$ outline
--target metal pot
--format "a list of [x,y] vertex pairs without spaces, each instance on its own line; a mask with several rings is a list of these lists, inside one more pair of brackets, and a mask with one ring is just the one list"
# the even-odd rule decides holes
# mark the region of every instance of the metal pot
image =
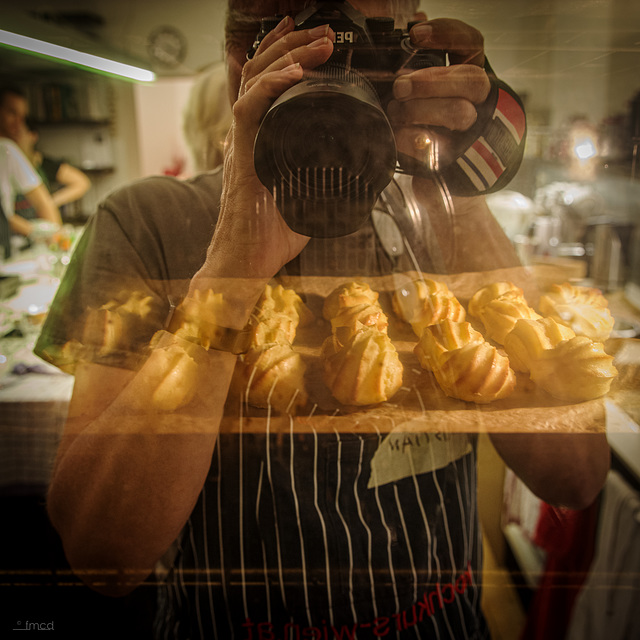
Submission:
[[626,253],[628,242],[632,229],[627,225],[607,223],[599,223],[588,228],[585,238],[585,250],[588,260],[588,276],[595,286],[605,291],[615,291],[620,289],[624,286],[626,277]]

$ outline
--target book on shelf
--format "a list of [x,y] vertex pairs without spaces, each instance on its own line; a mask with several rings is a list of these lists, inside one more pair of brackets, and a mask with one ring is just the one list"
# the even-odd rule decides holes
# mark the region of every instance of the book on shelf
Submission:
[[60,82],[41,82],[30,85],[28,89],[28,94],[31,115],[36,122],[43,123],[95,122],[104,122],[111,118],[112,104],[109,85],[104,81],[89,79]]

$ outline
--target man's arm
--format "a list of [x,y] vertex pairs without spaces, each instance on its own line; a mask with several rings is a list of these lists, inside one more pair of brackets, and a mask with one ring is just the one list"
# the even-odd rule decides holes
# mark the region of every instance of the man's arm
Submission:
[[178,535],[194,506],[208,471],[235,358],[229,353],[210,351],[201,350],[197,362],[196,392],[198,400],[175,411],[165,412],[153,408],[152,395],[157,386],[158,358],[162,350],[157,349],[138,373],[93,364],[78,366],[69,415],[58,453],[48,497],[48,509],[52,522],[60,534],[69,561],[75,572],[92,587],[109,595],[121,595],[130,591],[148,575],[155,563]]
[[[18,192],[23,194],[36,211],[39,218],[61,225],[60,212],[52,200],[48,191],[28,159],[17,145],[10,141],[5,141],[5,146],[9,155],[9,170],[13,179],[18,186]],[[33,227],[30,223],[26,224],[13,214],[10,218],[10,223],[13,230],[24,235],[29,235]]]
[[594,501],[604,484],[610,464],[610,451],[606,436],[602,433],[574,433],[526,433],[490,434],[492,443],[505,462],[539,498],[555,506],[561,506],[577,509],[586,508]]
[[63,186],[52,194],[52,198],[57,207],[80,200],[91,186],[91,182],[86,174],[75,167],[67,163],[61,163],[56,174],[56,180]]
[[15,233],[28,237],[33,230],[33,226],[31,222],[19,215],[15,214],[8,218],[8,220],[10,229]]
[[[129,592],[147,575],[184,526],[206,479],[235,362],[234,355],[189,344],[165,334],[140,370],[134,373],[92,364],[78,367],[70,412],[53,473],[48,502],[50,518],[60,534],[72,568],[93,588],[115,595]],[[243,329],[267,281],[306,245],[308,239],[291,232],[279,215],[271,197],[256,177],[252,160],[253,141],[262,117],[274,99],[301,78],[303,66],[314,67],[328,59],[333,47],[327,33],[293,32],[293,22],[290,18],[265,38],[257,54],[243,71],[243,81],[229,138],[219,219],[203,265],[189,285],[189,297],[210,291],[221,294],[226,304],[218,324],[233,329]],[[192,398],[169,408],[157,405],[157,390],[165,379],[172,390],[184,388],[182,376],[190,372]],[[174,354],[180,355],[180,366],[166,369]],[[186,351],[186,361],[179,351]]]
[[437,245],[443,265],[449,273],[477,272],[522,266],[512,244],[491,212],[484,196],[443,198],[436,184],[428,179],[416,177],[413,181],[413,189],[422,210],[428,213],[430,226],[435,238],[431,240],[431,245]]
[[[407,154],[416,156],[415,139],[420,130],[416,125],[462,131],[469,129],[477,119],[477,107],[489,96],[490,82],[483,68],[485,62],[483,37],[476,29],[457,20],[437,19],[415,26],[412,30],[412,39],[418,47],[448,50],[451,65],[418,70],[399,78],[394,87],[395,100],[390,105],[390,116],[397,129],[398,146]],[[603,485],[609,468],[609,448],[605,434],[525,434],[511,433],[507,434],[491,434],[491,440],[504,460],[538,496],[552,504],[581,508],[591,503]],[[430,223],[448,271],[454,273],[516,267],[520,265],[513,246],[489,210],[484,197],[452,197],[438,181],[414,177],[413,188],[422,210],[428,213]],[[434,137],[438,144],[447,145],[447,135],[437,133]]]
[[60,225],[62,222],[59,210],[53,201],[45,185],[41,184],[24,195],[36,211],[38,218],[44,220]]
[[[38,218],[52,222],[61,225],[61,217],[59,211],[53,202],[45,186],[41,184],[24,194],[29,202],[37,212]],[[16,233],[26,236],[30,235],[34,228],[34,224],[16,213],[8,219],[11,230]]]

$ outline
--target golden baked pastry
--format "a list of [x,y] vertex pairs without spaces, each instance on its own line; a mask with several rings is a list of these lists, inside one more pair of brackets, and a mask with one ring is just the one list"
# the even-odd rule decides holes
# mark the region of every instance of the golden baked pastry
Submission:
[[217,334],[220,330],[221,318],[224,318],[224,302],[222,293],[216,293],[210,290],[196,290],[187,298],[182,301],[175,313],[178,314],[179,325],[174,332],[176,336],[193,342],[202,346],[206,349],[216,342]]
[[481,310],[486,304],[508,292],[515,292],[519,297],[524,297],[523,290],[510,281],[499,281],[483,287],[476,292],[469,301],[468,310],[470,315],[479,319]]
[[97,354],[100,356],[106,356],[117,351],[122,348],[126,340],[123,317],[117,310],[111,309],[102,308],[90,310],[86,316],[81,339],[81,343],[88,348],[97,348]]
[[272,407],[279,411],[291,411],[307,402],[304,377],[306,366],[299,353],[294,350],[292,345],[299,325],[308,323],[313,316],[300,297],[294,290],[285,288],[281,285],[267,285],[263,294],[252,314],[253,320],[251,345],[249,351],[238,358],[230,391],[243,397],[248,404],[262,408]]
[[253,323],[251,327],[252,335],[251,345],[253,348],[273,343],[292,344],[295,338],[298,326],[308,324],[313,316],[300,297],[294,290],[285,288],[281,285],[274,286],[266,285],[265,290],[252,314]]
[[444,392],[451,397],[479,404],[486,404],[506,397],[512,393],[515,387],[516,379],[514,371],[510,368],[508,358],[498,352],[496,348],[486,341],[469,343],[459,348],[443,352],[439,358],[437,365],[433,370],[437,381]]
[[482,334],[473,328],[470,323],[445,320],[437,324],[426,327],[414,350],[422,367],[433,372],[439,385],[448,396],[471,402],[484,404],[507,396],[515,389],[516,377],[510,366],[508,358],[498,352],[496,348],[485,340]]
[[513,368],[518,371],[528,372],[536,361],[541,358],[544,352],[554,348],[562,342],[576,336],[573,330],[557,322],[552,318],[541,318],[539,319],[519,319],[506,337],[504,343],[504,347]]
[[268,344],[278,343],[281,344],[292,344],[295,338],[297,330],[297,321],[287,315],[272,313],[260,315],[261,321],[253,324],[251,327],[251,347],[256,348]]
[[425,278],[423,279],[414,280],[398,289],[394,293],[392,301],[394,311],[401,319],[410,324],[422,313],[422,308],[423,304],[430,296],[438,294],[449,295],[453,295],[445,283]]
[[378,304],[379,293],[375,291],[366,283],[356,281],[352,281],[339,286],[332,291],[325,299],[323,307],[323,316],[326,320],[330,320],[338,315],[342,309],[356,306],[364,304],[373,305]]
[[576,336],[560,343],[552,349],[545,350],[540,357],[531,363],[530,376],[533,381],[555,398],[571,402],[580,402],[597,398],[609,392],[612,381],[618,374],[613,362],[614,358],[605,352],[602,343],[595,342],[584,336]]
[[387,334],[388,319],[378,302],[378,293],[367,284],[352,282],[341,285],[331,292],[324,302],[323,315],[331,322],[332,335],[325,340],[321,351],[324,367],[325,382],[335,398],[343,404],[360,405],[379,403],[389,399],[401,387],[403,369],[396,350]]
[[151,396],[151,403],[154,408],[164,412],[172,412],[189,403],[193,398],[197,389],[198,373],[198,365],[181,345],[175,344],[168,348],[154,351],[147,365],[154,367],[153,375],[155,388]]
[[472,327],[468,321],[456,322],[446,319],[436,324],[426,327],[414,350],[422,367],[431,371],[436,367],[443,353],[454,350],[471,343],[485,342],[483,335]]
[[592,340],[602,342],[609,338],[615,322],[608,308],[608,302],[600,290],[595,288],[571,285],[570,283],[553,284],[546,293],[540,298],[539,307],[541,313],[572,329],[576,335],[586,336]]
[[449,319],[455,322],[460,322],[465,320],[466,314],[465,310],[461,303],[453,296],[432,296],[423,308],[423,315],[411,324],[413,331],[417,336],[421,336],[425,328],[444,319]]
[[553,284],[548,288],[547,292],[543,297],[547,298],[551,303],[557,301],[566,304],[587,304],[596,308],[608,308],[608,301],[599,288],[575,285],[568,282],[561,284]]
[[387,333],[388,319],[386,315],[378,304],[373,304],[363,303],[354,306],[339,308],[337,315],[331,318],[331,325],[333,334],[342,345],[346,344],[357,332],[367,328],[373,328],[383,333]]
[[295,324],[294,330],[298,326],[305,326],[313,319],[313,315],[298,294],[292,289],[288,289],[280,285],[271,285],[267,284],[264,292],[257,306],[256,312],[258,322],[264,321],[263,318],[269,318],[281,314],[290,318]]
[[57,366],[63,371],[72,375],[74,374],[76,365],[84,360],[87,356],[85,345],[76,339],[71,339],[63,344],[57,355]]
[[87,312],[80,341],[88,350],[97,350],[98,356],[106,356],[119,351],[125,351],[131,348],[130,342],[134,331],[139,323],[148,319],[152,312],[152,297],[137,291],[131,292],[122,291],[112,300],[106,303],[97,309],[91,309]]
[[288,344],[276,344],[264,344],[253,349],[238,358],[232,381],[232,392],[241,397],[250,405],[262,408],[272,407],[281,412],[291,412],[297,407],[305,404],[307,400],[304,378],[306,366],[300,355]]
[[136,291],[130,293],[123,291],[118,295],[116,300],[111,301],[102,306],[103,309],[116,309],[121,313],[129,313],[141,318],[146,318],[151,314],[153,301],[152,296]]
[[332,335],[325,340],[322,349],[325,382],[335,398],[341,403],[349,405],[365,405],[383,402],[391,398],[398,390],[402,384],[403,368],[397,352],[388,335],[373,328],[366,328],[353,335],[344,346]]
[[411,325],[415,334],[420,337],[425,327],[435,324],[446,318],[458,322],[465,320],[466,313],[463,307],[445,283],[427,279],[414,281],[396,291],[392,299],[393,309],[398,316]]
[[504,344],[505,338],[514,327],[518,319],[537,319],[541,317],[534,309],[530,307],[524,297],[514,290],[510,290],[491,300],[477,309],[478,316],[482,323],[485,330],[484,334],[487,339],[493,340],[500,344]]

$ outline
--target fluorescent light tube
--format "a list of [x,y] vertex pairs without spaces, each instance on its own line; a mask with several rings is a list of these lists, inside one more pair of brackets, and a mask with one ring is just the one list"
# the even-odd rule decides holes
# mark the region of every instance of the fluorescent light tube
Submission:
[[2,30],[0,30],[0,43],[5,45],[48,57],[54,58],[106,73],[142,82],[151,82],[155,80],[155,74],[151,71],[111,60],[65,47],[49,43],[29,37]]

